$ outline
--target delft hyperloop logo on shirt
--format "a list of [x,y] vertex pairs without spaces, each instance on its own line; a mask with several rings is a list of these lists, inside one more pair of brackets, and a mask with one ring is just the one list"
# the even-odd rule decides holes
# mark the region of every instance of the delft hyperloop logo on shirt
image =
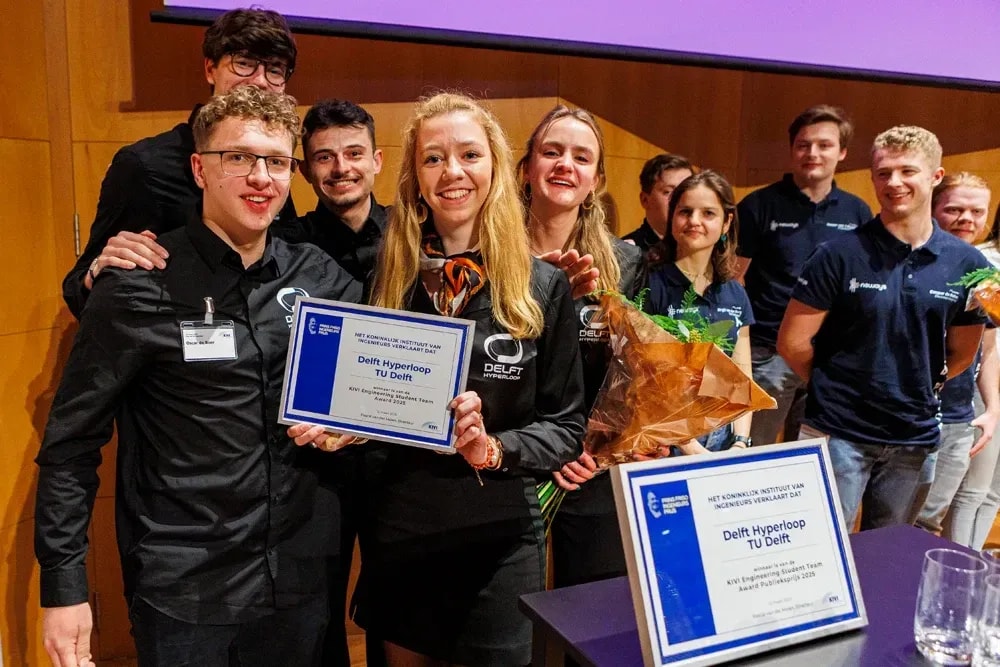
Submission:
[[486,354],[492,361],[484,364],[483,378],[520,381],[523,368],[517,365],[521,362],[523,355],[523,347],[521,341],[516,339],[510,334],[503,333],[491,335],[484,340],[484,350]]
[[[289,313],[293,312],[296,298],[299,296],[306,298],[310,296],[304,289],[296,287],[287,287],[279,290],[276,296],[276,300],[281,307]],[[290,313],[285,318],[287,324],[291,326],[293,317]]]

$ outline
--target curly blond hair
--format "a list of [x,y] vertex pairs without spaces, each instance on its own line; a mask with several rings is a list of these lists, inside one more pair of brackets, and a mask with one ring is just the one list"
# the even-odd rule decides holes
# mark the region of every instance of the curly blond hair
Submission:
[[212,97],[209,102],[199,109],[192,127],[196,148],[199,152],[205,149],[216,125],[227,118],[236,118],[261,121],[270,131],[285,131],[291,136],[293,152],[297,145],[301,124],[296,108],[296,99],[286,94],[265,91],[251,85],[243,85],[235,88],[223,95]]
[[933,169],[937,169],[941,164],[943,149],[937,137],[931,132],[921,127],[900,125],[884,131],[875,137],[872,147],[872,154],[881,149],[900,152],[907,151],[916,151],[925,155],[930,162]]

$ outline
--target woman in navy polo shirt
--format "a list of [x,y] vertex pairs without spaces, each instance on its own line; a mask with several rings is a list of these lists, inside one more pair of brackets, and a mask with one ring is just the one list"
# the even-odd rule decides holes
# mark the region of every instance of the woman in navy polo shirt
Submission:
[[[738,226],[735,199],[731,186],[718,172],[705,170],[682,181],[673,192],[668,212],[669,232],[650,252],[650,295],[645,308],[653,313],[676,317],[684,314],[684,295],[692,287],[696,293],[694,309],[709,322],[733,321],[728,337],[734,348],[731,356],[736,364],[750,376],[752,370],[748,328],[754,321],[749,299],[743,287],[736,279],[736,235]],[[747,414],[733,423],[680,448],[685,454],[724,450],[732,446],[745,447],[750,445],[751,414]]]
[[[566,267],[568,274],[580,272],[571,265],[580,256],[592,258],[591,285],[585,290],[600,289],[633,295],[645,282],[641,250],[614,237],[607,227],[603,196],[606,191],[603,135],[593,116],[584,110],[558,105],[544,116],[532,133],[517,168],[527,209],[527,230],[532,254]],[[554,581],[557,588],[627,574],[609,474],[590,481],[597,465],[586,452],[554,474],[557,483],[569,491],[551,525]],[[577,318],[577,339],[564,344],[579,344],[584,372],[585,408],[589,411],[603,382],[610,358],[609,333],[597,316],[599,308],[595,299],[579,295],[573,302]]]

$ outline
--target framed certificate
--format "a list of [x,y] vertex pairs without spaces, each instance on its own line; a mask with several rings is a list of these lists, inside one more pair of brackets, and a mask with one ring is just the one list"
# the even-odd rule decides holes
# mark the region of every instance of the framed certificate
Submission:
[[332,431],[453,453],[454,418],[447,405],[465,388],[475,323],[471,321],[302,297],[296,300],[279,419],[284,424],[306,423],[326,426]]
[[840,518],[840,505],[824,439],[816,439],[724,453],[624,464],[611,470],[625,547],[629,578],[646,667],[669,665],[712,665],[803,641],[868,625],[847,534]]

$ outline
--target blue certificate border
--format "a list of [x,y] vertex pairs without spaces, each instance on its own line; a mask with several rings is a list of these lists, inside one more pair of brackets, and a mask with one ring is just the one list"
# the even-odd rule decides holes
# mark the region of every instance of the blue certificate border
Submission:
[[[829,461],[824,445],[789,443],[785,445],[771,445],[734,455],[706,455],[676,460],[666,460],[640,464],[627,464],[620,466],[619,474],[624,497],[633,498],[637,484],[645,478],[690,470],[702,470],[758,462],[768,462],[815,457],[819,459],[827,507],[834,522],[839,562],[846,580],[850,597],[851,611],[841,615],[761,633],[736,640],[711,644],[690,651],[667,653],[668,645],[661,643],[659,633],[649,633],[648,624],[644,626],[640,618],[639,634],[654,634],[650,637],[659,665],[668,665],[767,642],[762,651],[828,634],[821,629],[857,620],[851,627],[861,627],[867,623],[858,595],[860,590],[840,516],[836,489],[831,483]],[[643,531],[635,531],[634,541],[642,548],[635,549],[634,560],[649,596],[657,595],[656,566],[647,560],[648,544]],[[645,523],[644,508],[628,500],[627,505],[633,527]],[[749,650],[723,657],[726,661],[757,652]],[[803,637],[794,639],[790,636],[801,633],[809,633]],[[819,634],[808,632],[819,630]],[[786,637],[790,641],[779,641]],[[776,639],[781,643],[769,642]]]
[[453,329],[459,333],[459,361],[452,379],[453,397],[464,391],[467,379],[469,358],[475,325],[474,321],[391,310],[316,298],[300,296],[296,299],[278,422],[288,424],[307,423],[325,426],[336,432],[355,434],[387,441],[441,450],[454,451],[452,443],[455,423],[453,417],[448,418],[446,431],[438,436],[424,436],[381,428],[363,428],[331,418],[323,419],[311,413],[307,418],[292,408],[295,395],[294,387],[303,369],[299,362],[303,339],[303,331],[307,330],[304,321],[306,315],[320,311],[327,315],[375,317],[412,323],[429,324],[442,329]]

